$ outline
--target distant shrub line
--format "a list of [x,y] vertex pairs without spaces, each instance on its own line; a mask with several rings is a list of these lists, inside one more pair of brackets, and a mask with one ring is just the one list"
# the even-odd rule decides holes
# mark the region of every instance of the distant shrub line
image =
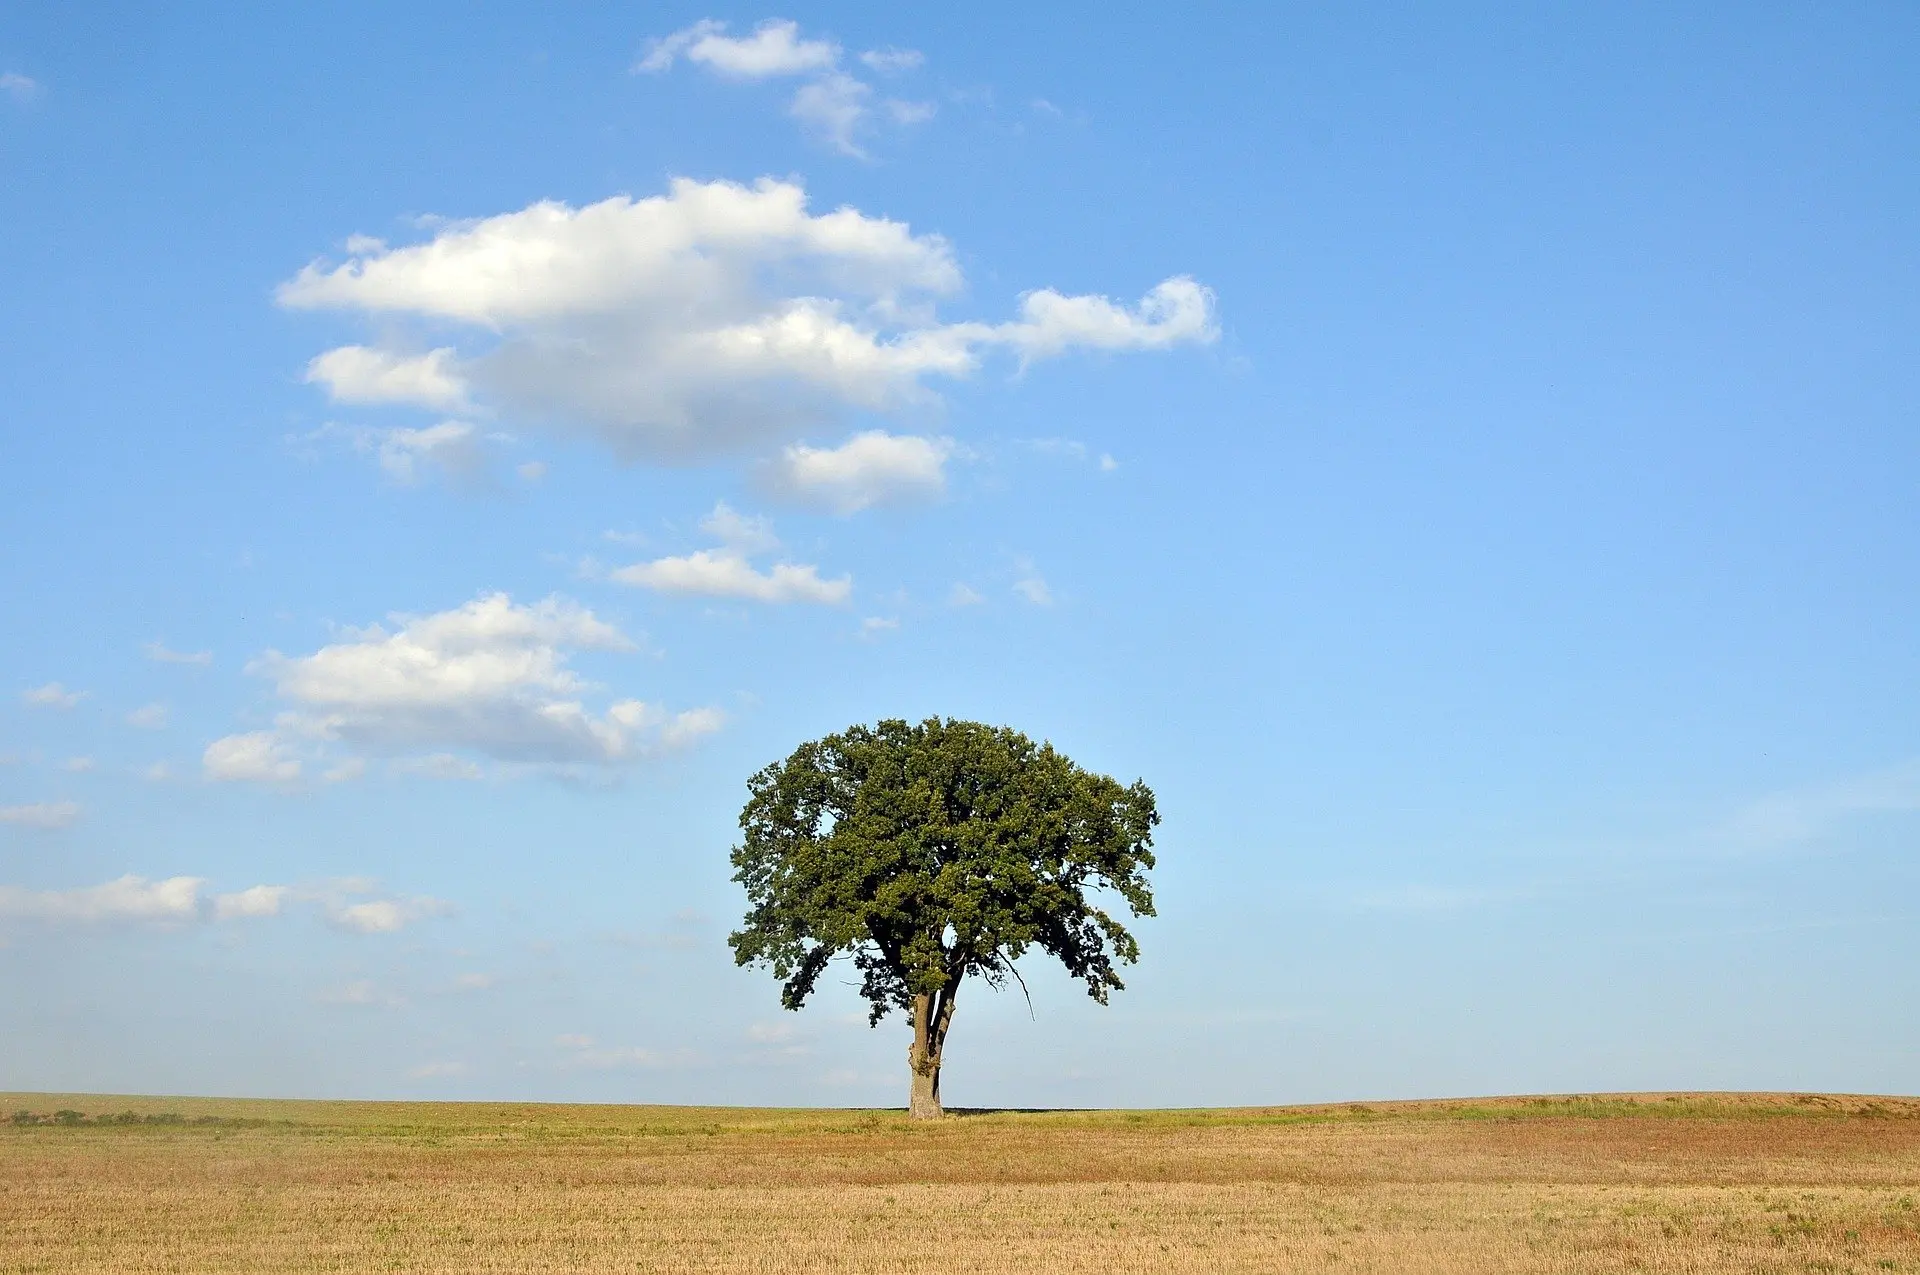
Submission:
[[67,1107],[47,1114],[22,1109],[14,1111],[7,1122],[14,1126],[99,1127],[122,1126],[183,1126],[237,1128],[260,1128],[275,1123],[265,1119],[228,1117],[206,1115],[190,1118],[175,1112],[143,1114],[130,1111],[93,1116]]

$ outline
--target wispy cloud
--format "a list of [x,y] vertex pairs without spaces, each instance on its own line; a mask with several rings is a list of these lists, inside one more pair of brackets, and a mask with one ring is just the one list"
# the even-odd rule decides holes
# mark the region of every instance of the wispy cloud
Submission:
[[168,707],[165,703],[155,702],[143,706],[128,713],[125,718],[127,724],[137,729],[148,730],[157,730],[166,728],[170,716]]
[[59,682],[51,682],[22,692],[22,700],[30,706],[63,710],[70,710],[89,695],[84,691],[69,691]]
[[83,812],[80,804],[72,801],[62,801],[0,806],[0,823],[45,830],[54,830],[68,827],[77,822]]
[[4,94],[16,102],[24,102],[32,99],[40,93],[42,86],[38,81],[24,74],[14,71],[0,72],[0,94]]
[[[828,38],[802,36],[797,23],[780,18],[761,22],[749,36],[728,36],[726,23],[708,19],[650,41],[645,54],[632,70],[639,74],[665,73],[681,60],[700,66],[722,78],[738,82],[806,78],[791,100],[787,111],[809,132],[842,154],[865,159],[862,137],[873,131],[875,88],[852,73],[856,66],[885,77],[900,77],[918,71],[927,60],[919,50],[887,48],[862,51],[849,62],[841,45]],[[885,117],[897,126],[912,126],[933,116],[932,103],[884,97]]]
[[1772,848],[1821,840],[1853,821],[1874,815],[1920,811],[1920,757],[1860,775],[1770,795],[1747,806],[1718,831],[1718,840],[1756,848]]

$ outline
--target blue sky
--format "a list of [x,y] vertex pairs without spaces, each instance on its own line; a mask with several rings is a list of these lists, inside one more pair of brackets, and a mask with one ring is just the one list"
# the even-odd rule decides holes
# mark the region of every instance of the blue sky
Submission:
[[90,7],[20,3],[0,16],[0,671],[0,1089],[855,1104],[902,1102],[904,1027],[869,1029],[850,988],[786,1015],[766,974],[734,970],[723,938],[743,908],[725,862],[747,776],[805,739],[879,716],[951,715],[1014,725],[1161,798],[1159,904],[1126,990],[1104,1011],[1035,963],[1032,1002],[976,990],[957,1016],[944,1089],[953,1103],[1182,1105],[1644,1087],[1920,1091],[1916,831],[1920,831],[1915,242],[1920,19],[1909,6],[1249,7],[1143,15],[971,5],[962,19],[847,4],[775,11],[603,6]]

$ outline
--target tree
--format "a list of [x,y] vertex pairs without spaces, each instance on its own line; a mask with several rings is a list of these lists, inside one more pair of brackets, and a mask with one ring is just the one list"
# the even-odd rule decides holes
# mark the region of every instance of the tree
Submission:
[[896,1008],[912,1017],[910,1114],[917,1119],[941,1116],[939,1076],[957,991],[975,973],[995,989],[1020,976],[1014,963],[1032,947],[1049,952],[1102,1004],[1123,986],[1114,965],[1138,960],[1138,942],[1100,904],[1099,891],[1109,892],[1141,917],[1155,913],[1145,871],[1154,865],[1150,833],[1159,820],[1151,790],[1083,770],[1051,747],[1005,727],[931,718],[917,725],[893,719],[811,741],[753,776],[740,821],[744,839],[730,857],[751,904],[742,929],[729,937],[738,964],[771,967],[788,1010],[799,1010],[834,957],[847,955],[860,973],[871,1027]]

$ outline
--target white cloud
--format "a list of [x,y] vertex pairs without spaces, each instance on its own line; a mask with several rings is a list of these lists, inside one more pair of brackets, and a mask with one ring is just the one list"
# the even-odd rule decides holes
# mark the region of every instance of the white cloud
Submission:
[[208,770],[217,777],[289,780],[300,775],[299,749],[321,752],[340,745],[354,753],[343,765],[356,766],[360,752],[396,756],[399,771],[445,775],[477,773],[463,752],[514,765],[607,764],[636,759],[692,739],[685,722],[701,718],[702,709],[677,716],[637,700],[618,700],[597,714],[582,701],[594,686],[567,665],[575,651],[629,652],[635,646],[623,633],[574,602],[555,597],[523,607],[504,594],[491,594],[452,610],[423,616],[395,614],[392,632],[378,625],[347,632],[344,639],[303,657],[269,651],[247,668],[271,680],[287,708],[272,731],[229,737],[208,748]]
[[23,702],[31,706],[52,708],[62,710],[71,709],[87,696],[88,692],[68,691],[60,682],[52,682],[26,690],[22,695]]
[[1116,458],[1107,453],[1102,453],[1098,461],[1098,468],[1104,473],[1116,472],[1120,465]]
[[261,886],[202,899],[203,878],[178,876],[156,881],[130,874],[100,885],[63,890],[33,891],[13,886],[0,886],[0,918],[51,923],[101,924],[151,922],[181,924],[211,920],[218,921],[279,915],[281,902],[291,893],[285,886]]
[[213,901],[213,915],[216,920],[242,919],[280,916],[283,905],[293,892],[289,886],[259,885],[240,891],[216,895]]
[[772,19],[760,23],[750,37],[725,36],[726,23],[708,19],[650,42],[646,56],[634,67],[637,72],[652,73],[668,70],[679,57],[731,78],[752,79],[800,75],[830,69],[838,63],[841,48],[831,41],[801,39],[797,23],[790,20]]
[[859,60],[869,68],[882,73],[899,73],[917,69],[925,63],[925,55],[918,50],[886,48],[864,51],[859,56]]
[[519,464],[516,468],[517,474],[524,480],[530,482],[537,482],[541,480],[547,475],[549,467],[545,461],[529,461]]
[[828,581],[819,578],[817,566],[778,563],[765,572],[758,571],[743,557],[730,549],[697,551],[684,556],[666,557],[616,570],[611,578],[618,582],[663,592],[740,599],[777,604],[796,602],[838,604],[847,601],[851,588],[850,576]]
[[700,520],[699,527],[733,551],[743,554],[752,554],[766,552],[779,548],[780,542],[773,532],[771,520],[763,516],[743,515],[723,501],[717,503],[712,511]]
[[271,731],[255,731],[223,737],[209,744],[202,755],[203,769],[208,778],[218,781],[288,783],[298,779],[302,772],[302,764],[291,752],[286,743]]
[[472,972],[459,975],[454,981],[454,990],[465,991],[473,991],[486,990],[496,986],[499,981],[496,976],[483,973]]
[[660,731],[660,740],[663,747],[674,749],[685,747],[722,729],[726,720],[725,714],[717,708],[703,707],[678,713],[664,723]]
[[158,730],[166,727],[169,720],[169,708],[163,703],[155,702],[143,706],[127,714],[125,720],[127,724],[138,729],[149,730]]
[[955,607],[979,606],[985,602],[985,597],[964,582],[956,582],[948,594],[948,604]]
[[337,902],[326,907],[325,915],[328,923],[339,929],[362,934],[394,933],[419,920],[448,915],[452,910],[451,905],[433,898],[417,897],[401,899],[376,899],[353,903]]
[[42,87],[35,79],[17,72],[10,71],[0,74],[0,90],[17,101],[23,102],[35,97]]
[[1741,812],[1720,832],[1723,839],[1748,845],[1769,848],[1814,841],[1831,834],[1846,823],[1866,816],[1920,811],[1920,758],[1830,783],[1777,794],[1762,799]]
[[98,923],[141,921],[182,922],[197,920],[201,911],[198,892],[203,882],[200,878],[178,876],[155,882],[129,874],[101,885],[58,891],[30,891],[14,886],[0,886],[0,918],[53,922]]
[[865,618],[861,621],[860,636],[867,639],[875,638],[885,633],[896,631],[900,628],[899,618],[874,616]]
[[888,99],[885,104],[889,116],[897,125],[910,126],[926,122],[935,116],[937,108],[932,102],[919,102],[896,99]]
[[62,769],[72,773],[83,773],[93,771],[96,767],[96,760],[90,756],[76,756],[68,758],[61,766]]
[[0,806],[0,823],[45,830],[54,830],[69,827],[78,820],[83,808],[74,801],[62,801]]
[[142,777],[152,782],[161,782],[173,778],[173,769],[167,762],[156,762],[142,768],[139,772]]
[[[751,185],[674,179],[665,195],[636,200],[621,196],[579,208],[547,201],[504,215],[441,225],[427,242],[398,247],[365,243],[342,264],[312,263],[278,290],[288,308],[358,311],[390,328],[458,332],[442,361],[458,371],[477,410],[589,433],[627,460],[703,461],[758,448],[857,411],[890,412],[933,401],[930,379],[971,375],[991,350],[1009,351],[1025,363],[1076,349],[1155,349],[1215,339],[1212,293],[1186,277],[1161,282],[1136,306],[1045,289],[1024,295],[1013,322],[941,323],[932,303],[961,289],[962,275],[946,240],[849,207],[814,216],[799,185],[765,178]],[[353,347],[383,368],[403,355],[374,347]]]
[[[411,357],[355,344],[332,349],[314,358],[308,365],[305,380],[325,386],[334,401],[357,404],[410,403],[440,410],[461,410],[467,403],[466,385],[455,367],[455,350],[441,347],[424,355]],[[372,248],[373,252],[385,249],[383,243]]]
[[306,435],[296,436],[289,441],[305,444],[335,438],[344,439],[356,453],[374,458],[385,476],[400,486],[415,486],[430,472],[436,472],[460,486],[483,489],[491,484],[484,438],[471,423],[449,420],[429,426],[380,428],[330,423]]
[[790,114],[811,132],[844,154],[864,159],[866,152],[855,142],[855,134],[868,111],[867,102],[873,92],[868,85],[842,73],[832,73],[797,90],[789,109]]
[[800,444],[789,445],[764,472],[765,483],[775,492],[796,501],[821,507],[843,516],[877,505],[936,499],[945,491],[945,464],[956,450],[950,439],[895,435],[876,430],[857,434],[836,448],[817,448]]
[[1047,606],[1053,602],[1053,596],[1045,580],[1030,567],[1026,567],[1022,576],[1015,581],[1012,587],[1015,594],[1027,602],[1037,606]]
[[669,593],[741,599],[776,604],[799,602],[831,605],[845,602],[851,594],[851,577],[823,581],[816,566],[780,562],[761,572],[750,563],[748,556],[778,547],[767,519],[742,517],[722,501],[701,523],[702,528],[723,542],[720,548],[660,558],[614,570],[610,578],[617,582]]
[[1103,296],[1067,296],[1047,288],[1028,293],[1021,298],[1019,320],[997,327],[997,336],[1028,360],[1054,356],[1074,347],[1106,350],[1163,349],[1179,343],[1203,343],[1217,339],[1213,291],[1182,275],[1164,281],[1150,290],[1138,305],[1130,309]]
[[189,652],[177,652],[169,649],[161,642],[147,643],[144,649],[148,658],[156,662],[205,666],[211,663],[213,654],[209,651]]

